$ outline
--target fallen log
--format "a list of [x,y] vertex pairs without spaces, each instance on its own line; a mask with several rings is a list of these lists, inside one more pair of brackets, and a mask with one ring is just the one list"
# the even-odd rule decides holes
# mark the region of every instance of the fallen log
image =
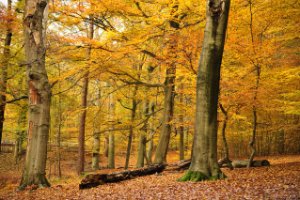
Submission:
[[149,175],[162,172],[165,168],[165,165],[153,165],[147,167],[141,168],[134,170],[129,170],[107,174],[89,174],[83,179],[79,185],[79,189],[85,189],[95,187],[106,183],[110,183],[123,181],[129,179],[131,179],[135,177]]
[[[237,160],[233,161],[221,159],[218,162],[220,168],[231,168],[229,169],[238,168],[242,168],[247,167],[248,161],[249,160]],[[174,165],[170,165],[172,166],[168,167],[168,170],[178,170],[176,171],[184,170],[188,169],[190,165],[191,161],[192,160],[185,160],[179,162]],[[254,160],[252,163],[251,167],[255,167],[270,166],[270,164],[268,160]]]
[[[251,167],[257,167],[270,166],[270,162],[267,160],[255,160],[251,163]],[[235,168],[242,168],[247,167],[247,165],[249,161],[247,160],[236,160],[232,162],[232,166]]]

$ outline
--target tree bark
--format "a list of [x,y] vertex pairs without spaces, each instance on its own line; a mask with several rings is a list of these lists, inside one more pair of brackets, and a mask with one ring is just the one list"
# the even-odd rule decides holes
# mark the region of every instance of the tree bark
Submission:
[[51,88],[48,79],[47,72],[45,66],[45,55],[46,51],[45,44],[45,31],[47,12],[46,8],[47,4],[47,0],[27,0],[25,7],[24,27],[25,37],[25,53],[27,61],[27,73],[29,89],[28,132],[28,141],[26,158],[21,182],[19,188],[22,189],[29,185],[36,185],[40,187],[50,186],[50,185],[46,178],[45,173],[47,154],[47,144],[49,135],[50,117]]
[[[254,93],[253,100],[252,112],[253,116],[253,122],[252,126],[253,126],[251,139],[249,143],[249,148],[251,149],[251,153],[247,167],[250,168],[256,153],[255,142],[256,138],[257,126],[257,102],[258,91],[260,83],[260,74],[261,68],[259,64],[259,61],[255,60],[257,61],[253,62],[256,74],[256,80]],[[253,50],[254,55],[256,56],[256,50],[254,45],[253,24],[253,17],[252,4],[252,0],[248,1],[249,5],[250,17],[250,32]]]
[[199,181],[209,179],[219,179],[225,176],[221,171],[218,165],[217,160],[217,113],[220,77],[220,71],[225,41],[225,37],[229,11],[230,0],[221,1],[219,0],[208,0],[207,4],[206,21],[205,31],[203,45],[198,69],[197,82],[196,109],[195,130],[192,154],[192,160],[188,172],[183,177],[178,180],[182,181],[186,181],[190,180],[195,181]]
[[[109,125],[111,126],[108,135],[108,168],[112,169],[115,168],[115,140],[113,128],[113,125]],[[109,111],[109,117],[108,115],[109,121],[109,122],[113,124],[114,116],[114,111],[115,107],[114,98],[112,93],[110,93],[109,96],[109,103],[108,107]],[[110,83],[108,83],[108,87],[111,87]]]
[[100,110],[101,92],[100,85],[99,81],[97,81],[98,87],[98,99],[97,99],[95,104],[99,107],[96,114],[95,115],[94,122],[93,139],[92,157],[92,168],[93,170],[97,170],[100,168],[99,165],[100,157],[99,159],[100,153],[100,116],[101,108]]
[[166,166],[162,165],[154,165],[152,166],[151,166],[134,170],[129,170],[107,174],[90,174],[85,177],[81,182],[79,185],[79,189],[85,189],[94,187],[107,183],[111,183],[123,181],[129,179],[131,179],[135,177],[149,175],[162,172]]
[[22,150],[22,145],[24,140],[26,136],[26,132],[25,130],[26,124],[26,120],[27,112],[28,108],[27,105],[21,105],[19,109],[18,120],[18,124],[16,134],[16,142],[14,152],[14,156],[15,164],[17,164],[20,159],[20,157],[22,154],[23,148]]
[[[180,160],[184,160],[184,151],[185,153],[184,146],[184,125],[183,127],[184,119],[184,109],[182,109],[180,114],[179,115],[179,124],[180,122],[179,131],[179,158]],[[179,94],[179,98],[180,106],[183,106],[184,100],[184,96],[182,92]],[[183,91],[184,87],[182,82],[179,89],[182,91]]]
[[136,95],[138,90],[138,86],[136,85],[135,84],[134,88],[132,100],[131,115],[131,123],[129,129],[128,141],[126,155],[125,165],[125,169],[128,169],[129,163],[131,152],[132,141],[133,137],[133,133],[134,129],[133,125],[136,115],[137,106],[137,102]]
[[[81,104],[82,112],[80,118],[79,132],[78,141],[78,146],[79,144],[78,151],[78,166],[77,173],[80,174],[84,172],[85,154],[85,123],[87,111],[86,112],[87,104],[88,89],[89,79],[89,72],[88,67],[87,65],[87,69],[84,75],[83,82],[82,91],[82,95]],[[93,25],[94,27],[93,21],[91,16],[89,22],[88,37],[89,39],[93,39],[93,32],[94,34]],[[87,50],[87,58],[89,61],[91,54],[91,46],[90,44]]]
[[[225,109],[221,103],[220,102],[219,106],[225,118],[224,119],[222,129],[222,139],[224,147],[225,153],[224,157],[221,160],[222,162],[227,164],[231,169],[232,167],[231,162],[232,162],[229,158],[229,150],[227,141],[226,136],[226,130],[228,118],[228,108],[227,111]],[[220,161],[219,162],[220,164]]]
[[[166,158],[169,144],[172,127],[170,123],[172,121],[173,117],[174,108],[175,90],[176,66],[177,51],[176,53],[178,33],[175,31],[179,28],[179,24],[177,22],[177,16],[176,19],[169,21],[170,27],[176,32],[169,34],[168,39],[168,50],[169,58],[167,62],[166,76],[164,84],[164,111],[162,121],[162,127],[161,132],[155,154],[155,158],[154,163],[158,164],[162,164],[167,162]],[[177,0],[174,0],[171,10],[171,15],[177,12],[178,8],[178,4]]]
[[1,92],[0,97],[0,153],[1,151],[2,138],[3,132],[3,128],[5,117],[6,98],[7,78],[7,71],[9,66],[10,54],[10,48],[12,37],[12,0],[7,0],[7,22],[6,35],[4,44],[3,59],[1,69],[1,73],[0,92]]
[[[57,123],[56,122],[57,127],[56,142],[57,147],[56,152],[56,161],[57,171],[57,175],[60,179],[62,177],[61,164],[61,137],[62,119],[62,109],[61,94],[58,94],[58,108],[57,119],[56,117]],[[60,70],[60,66],[58,66],[58,73],[59,77],[61,75]],[[58,86],[59,91],[61,91],[61,84],[59,81]]]

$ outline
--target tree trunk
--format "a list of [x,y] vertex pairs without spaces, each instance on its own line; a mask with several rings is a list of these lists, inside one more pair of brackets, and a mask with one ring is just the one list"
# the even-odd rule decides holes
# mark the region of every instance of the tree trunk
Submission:
[[207,5],[206,22],[204,38],[202,50],[199,65],[197,79],[196,111],[195,129],[192,158],[191,164],[187,173],[183,177],[178,180],[183,181],[188,181],[186,180],[199,181],[209,179],[217,179],[224,178],[224,175],[221,171],[218,165],[217,160],[217,118],[218,96],[219,92],[220,70],[223,53],[229,10],[230,0],[221,1],[219,0],[208,0]]
[[144,161],[145,157],[144,157],[146,149],[146,138],[145,133],[140,133],[140,135],[138,149],[137,161],[136,168],[139,168],[144,167]]
[[[57,175],[60,179],[62,177],[61,166],[61,137],[62,119],[62,109],[61,94],[58,94],[58,106],[57,120],[57,124],[56,122],[57,128],[56,142],[57,147],[56,156]],[[58,66],[58,73],[59,77],[61,75],[60,66]],[[58,90],[61,91],[61,84],[59,81],[58,86]]]
[[114,140],[115,140],[114,136],[114,132],[112,131],[110,131],[109,134],[109,138],[108,153],[108,168],[112,169],[115,168],[115,145]]
[[45,44],[45,31],[47,12],[46,8],[47,4],[47,0],[27,0],[25,7],[24,25],[25,39],[25,53],[27,60],[27,71],[29,90],[28,130],[28,141],[26,158],[21,182],[19,188],[22,189],[29,185],[37,185],[40,187],[51,186],[47,180],[45,171],[47,155],[47,144],[49,135],[50,117],[51,88],[48,79],[47,72],[45,66],[45,55],[46,51]]
[[162,172],[165,168],[165,166],[163,165],[154,165],[152,166],[151,166],[134,170],[127,170],[119,172],[115,172],[110,174],[90,174],[88,175],[83,179],[79,185],[79,189],[85,189],[94,187],[107,183],[111,183],[123,181],[129,179],[131,179],[135,177],[149,175]]
[[[184,125],[183,127],[184,119],[184,109],[182,109],[180,114],[179,115],[179,124],[180,122],[179,131],[179,158],[180,160],[184,160]],[[182,92],[184,88],[183,84],[181,82],[180,87],[181,93],[179,94],[179,98],[180,106],[183,106],[184,100],[184,96]]]
[[3,132],[3,128],[5,116],[6,99],[7,77],[7,71],[9,66],[10,54],[10,48],[12,37],[12,12],[12,0],[7,0],[7,12],[8,18],[6,31],[6,35],[4,44],[3,59],[1,69],[1,73],[0,92],[1,92],[0,97],[0,153],[1,151],[2,138]]
[[[162,123],[162,127],[161,132],[155,154],[155,163],[158,164],[166,163],[166,157],[167,155],[170,138],[171,132],[171,126],[170,122],[172,121],[173,117],[174,107],[175,89],[176,67],[176,58],[177,52],[176,54],[177,40],[178,35],[175,31],[175,33],[169,35],[169,39],[168,50],[170,56],[167,65],[165,82],[164,83],[164,109]],[[173,24],[173,21],[170,21],[170,24]],[[179,28],[176,26],[177,28],[172,27],[175,29]]]
[[[112,169],[115,168],[115,139],[113,129],[113,125],[109,125],[111,126],[109,131],[108,140],[108,168]],[[113,95],[111,92],[109,95],[109,103],[108,107],[109,111],[109,117],[108,115],[109,121],[109,122],[113,124],[114,122],[114,113],[115,105]],[[111,87],[110,83],[108,83],[108,87]]]
[[92,169],[94,170],[98,170],[99,168],[100,144],[100,121],[101,121],[100,117],[100,113],[101,109],[100,108],[101,94],[100,85],[99,81],[95,82],[98,84],[98,98],[95,103],[98,108],[97,112],[95,115],[94,122],[93,139],[92,159]]
[[[138,154],[136,167],[139,168],[144,167],[144,162],[145,156],[148,160],[146,153],[146,137],[148,133],[148,129],[149,123],[148,124],[149,119],[148,119],[150,112],[149,105],[149,101],[147,98],[144,103],[144,108],[143,110],[144,116],[146,119],[142,128],[142,133],[140,133],[140,136],[138,150]],[[149,160],[148,161],[149,163]]]
[[129,129],[128,141],[126,155],[125,165],[125,169],[128,169],[131,152],[131,150],[133,135],[133,131],[134,129],[133,124],[135,119],[137,107],[137,103],[136,96],[138,88],[137,84],[136,86],[135,84],[133,95],[132,101],[131,114],[131,123]]
[[[222,112],[225,118],[224,118],[222,130],[222,139],[224,147],[225,153],[224,157],[222,158],[222,162],[227,164],[230,168],[232,168],[231,161],[229,158],[229,150],[227,141],[226,136],[226,130],[228,118],[228,110],[227,108],[227,112],[221,103],[219,105]],[[220,161],[219,162],[220,164]]]
[[[77,173],[80,175],[83,171],[84,173],[85,153],[85,123],[87,111],[86,112],[87,104],[88,89],[89,79],[89,74],[88,65],[83,79],[82,94],[81,104],[82,112],[80,118],[80,123],[78,141],[79,146],[78,149],[78,166]],[[89,24],[88,37],[89,39],[93,39],[93,31],[94,33],[93,26],[94,26],[93,21],[91,16],[90,19]],[[91,46],[90,44],[87,50],[87,58],[89,61],[91,54]]]
[[107,157],[108,157],[108,153],[109,139],[107,135],[105,136],[104,147],[104,156]]
[[27,105],[21,105],[20,110],[19,108],[18,120],[18,124],[16,134],[16,142],[14,152],[14,156],[15,164],[17,164],[20,159],[20,157],[22,154],[22,145],[24,140],[26,136],[26,132],[25,130],[26,124],[26,120],[27,112],[28,108]]
[[[254,66],[256,74],[256,80],[254,93],[252,110],[253,116],[253,125],[251,141],[249,143],[249,148],[251,149],[251,153],[247,167],[250,168],[256,153],[255,142],[256,138],[257,126],[257,101],[258,91],[260,83],[260,73],[261,69],[259,63],[260,62],[256,60],[254,63]],[[253,14],[254,14],[252,10],[252,2],[251,0],[247,3],[249,3],[250,19],[250,32],[253,50],[254,55],[256,56],[256,51],[254,42],[253,25]]]

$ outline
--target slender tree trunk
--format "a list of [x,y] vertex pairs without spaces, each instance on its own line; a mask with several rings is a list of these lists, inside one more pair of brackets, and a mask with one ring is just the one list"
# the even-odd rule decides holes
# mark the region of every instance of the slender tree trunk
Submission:
[[1,69],[1,73],[0,92],[1,92],[0,97],[0,151],[1,153],[1,148],[3,131],[4,119],[5,119],[4,114],[5,116],[6,99],[7,71],[9,66],[10,54],[10,48],[12,37],[12,28],[11,30],[12,22],[12,0],[7,0],[7,11],[8,19],[6,31],[6,35],[4,44],[3,59]]
[[[146,148],[146,136],[148,132],[148,120],[147,120],[146,120],[142,128],[142,133],[140,133],[139,143],[138,150],[137,162],[136,167],[139,168],[144,167],[144,163]],[[144,117],[147,119],[149,114],[149,100],[145,100],[144,105]],[[147,157],[148,162],[149,164],[149,160]],[[146,158],[147,156],[146,154]]]
[[[113,128],[114,128],[113,125],[109,125],[111,126],[109,131],[108,138],[108,168],[112,169],[115,168],[115,138]],[[115,107],[114,98],[112,93],[110,93],[109,96],[109,103],[108,107],[109,111],[109,122],[113,124],[114,116],[114,111]],[[108,83],[108,87],[111,87],[110,83]]]
[[128,169],[131,152],[131,150],[133,135],[133,131],[134,129],[133,124],[135,119],[137,106],[136,94],[137,94],[138,87],[139,86],[135,85],[133,95],[131,111],[131,123],[129,129],[128,141],[126,154],[125,169]]
[[21,106],[19,110],[18,119],[18,123],[16,135],[16,142],[15,146],[14,153],[15,164],[17,164],[20,159],[20,158],[22,151],[22,145],[24,140],[26,136],[26,130],[25,132],[26,122],[26,117],[28,108],[27,105],[21,105]]
[[[57,131],[56,140],[57,150],[56,154],[57,168],[57,174],[60,179],[62,177],[61,166],[61,137],[62,119],[62,109],[61,94],[59,94],[58,97],[58,109],[57,113],[58,115],[56,119],[57,119]],[[59,81],[58,86],[59,91],[61,91],[61,84]],[[58,66],[58,74],[60,77],[60,66]]]
[[156,118],[155,111],[155,106],[156,108],[155,102],[152,102],[150,107],[151,107],[152,120],[150,120],[149,125],[150,132],[149,133],[150,138],[148,142],[149,143],[148,145],[148,149],[146,155],[146,156],[148,160],[148,164],[152,164],[152,158],[154,142],[153,141],[153,136],[155,132],[155,127],[154,123]]
[[144,167],[144,162],[145,156],[144,158],[146,147],[146,138],[145,133],[140,133],[140,135],[138,149],[137,162],[136,167],[139,168]]
[[219,0],[208,0],[207,5],[206,22],[204,38],[202,50],[199,65],[197,79],[196,111],[195,130],[191,165],[190,165],[189,170],[179,181],[188,181],[186,180],[199,181],[209,179],[219,179],[224,177],[224,175],[221,171],[217,162],[217,133],[218,127],[217,118],[218,96],[219,92],[220,70],[222,60],[228,17],[230,0],[221,1]]
[[104,146],[105,150],[104,148],[104,156],[107,157],[108,157],[108,153],[109,139],[107,135],[105,137]]
[[98,170],[99,168],[100,144],[100,120],[101,122],[100,115],[100,108],[101,92],[99,83],[97,81],[99,89],[98,90],[98,98],[96,102],[96,106],[100,107],[98,109],[98,110],[94,119],[94,124],[93,141],[92,158],[92,169],[94,170]]
[[25,7],[24,27],[25,37],[25,53],[27,60],[27,71],[29,90],[28,131],[28,141],[26,158],[21,182],[19,188],[22,189],[29,185],[37,185],[40,187],[50,186],[50,185],[46,178],[45,173],[47,154],[47,145],[49,133],[50,121],[50,112],[51,90],[45,66],[45,55],[46,51],[45,44],[45,30],[47,15],[47,0],[27,0]]
[[[171,131],[171,126],[170,122],[172,121],[173,117],[174,107],[175,89],[176,67],[176,59],[177,51],[176,53],[178,33],[176,32],[169,35],[169,39],[168,50],[170,58],[169,59],[167,65],[165,82],[164,83],[164,110],[162,122],[162,127],[158,145],[157,146],[155,156],[155,163],[158,164],[167,163],[166,158],[170,139]],[[170,25],[175,31],[179,28],[179,24],[171,19]],[[175,2],[172,8],[172,12],[176,12],[178,8],[178,1]]]
[[[184,129],[183,122],[184,124],[184,109],[181,109],[181,113],[179,115],[179,124],[180,122],[179,131],[179,158],[180,160],[184,160]],[[179,95],[179,100],[180,106],[183,106],[184,102],[184,96],[182,92]],[[182,83],[181,82],[179,90],[183,91],[184,87]]]
[[[81,107],[83,111],[82,112],[80,118],[79,132],[78,141],[78,146],[79,144],[78,151],[78,167],[77,171],[80,175],[83,171],[84,173],[85,153],[85,123],[87,111],[86,112],[87,104],[88,89],[89,79],[89,70],[87,69],[84,75],[83,81],[82,92]],[[93,25],[94,27],[93,21],[91,16],[90,19],[89,24],[88,37],[89,39],[93,39],[93,32],[94,34]],[[91,46],[90,44],[87,50],[87,59],[90,59],[91,51]]]
[[[260,83],[260,74],[261,68],[258,61],[257,60],[254,62],[254,66],[256,74],[256,80],[254,93],[252,110],[253,118],[253,124],[252,135],[251,139],[249,143],[249,148],[251,149],[251,153],[247,167],[251,167],[254,157],[256,153],[255,142],[256,138],[257,126],[257,102],[258,91]],[[247,3],[249,3],[250,19],[250,32],[253,50],[254,55],[256,56],[256,50],[254,45],[253,24],[253,15],[252,6],[252,2],[251,0]]]
[[224,147],[225,154],[222,160],[223,163],[227,163],[227,164],[231,169],[233,168],[231,163],[232,163],[229,157],[229,150],[227,141],[226,136],[226,131],[228,119],[228,110],[227,108],[227,112],[221,103],[219,105],[222,112],[225,118],[224,119],[222,129],[222,139]]

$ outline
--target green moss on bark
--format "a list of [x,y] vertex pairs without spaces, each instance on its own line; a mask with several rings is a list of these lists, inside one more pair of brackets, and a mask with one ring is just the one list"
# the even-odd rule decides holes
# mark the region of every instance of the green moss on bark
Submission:
[[178,181],[183,182],[187,181],[191,181],[195,182],[207,180],[215,180],[227,178],[226,177],[224,173],[220,171],[220,173],[216,176],[208,176],[205,174],[201,172],[197,171],[190,171],[190,170],[186,172],[182,177],[177,180]]
[[203,173],[198,171],[187,171],[184,176],[178,179],[178,181],[184,182],[187,181],[192,181],[196,182],[199,181],[208,180],[206,179],[210,178]]

